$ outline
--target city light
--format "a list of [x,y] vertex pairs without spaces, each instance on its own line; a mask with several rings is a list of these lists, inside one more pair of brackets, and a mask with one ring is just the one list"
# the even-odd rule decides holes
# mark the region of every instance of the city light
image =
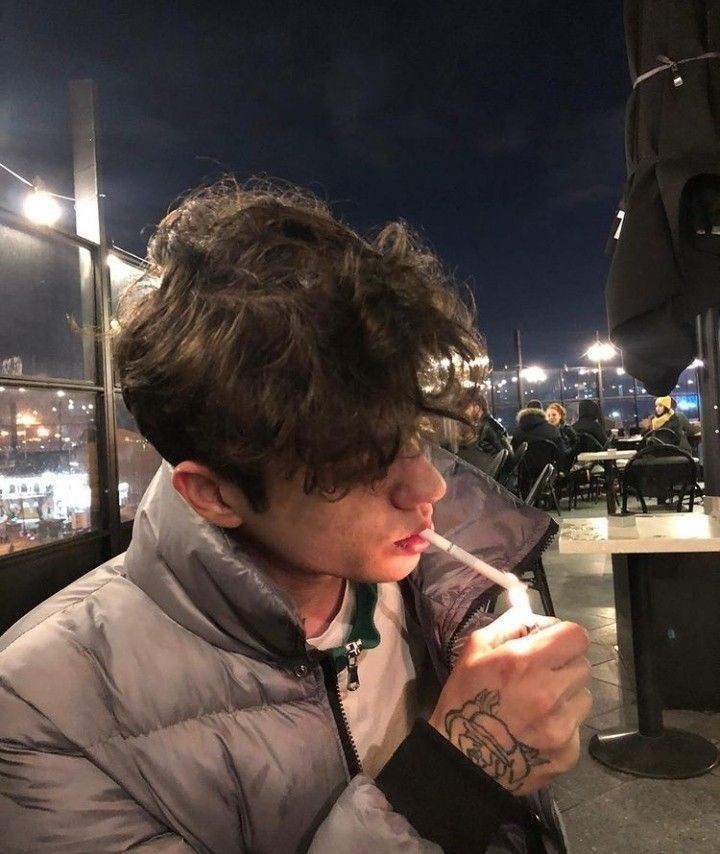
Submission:
[[34,190],[26,196],[23,207],[25,215],[31,222],[41,225],[50,226],[54,225],[61,216],[62,211],[58,203],[53,196],[46,192],[39,190]]
[[598,340],[592,344],[584,354],[588,358],[594,362],[599,362],[608,361],[612,359],[616,356],[618,351],[616,349],[610,342],[603,342]]
[[526,381],[530,383],[539,383],[547,381],[547,374],[540,366],[529,366],[522,369],[520,373],[521,377]]

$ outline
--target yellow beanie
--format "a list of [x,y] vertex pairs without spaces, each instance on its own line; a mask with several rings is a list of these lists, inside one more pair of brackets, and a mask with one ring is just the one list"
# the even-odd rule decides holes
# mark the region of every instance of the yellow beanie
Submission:
[[655,402],[655,406],[662,406],[669,410],[672,410],[672,402],[670,396],[664,396],[662,397],[658,397]]

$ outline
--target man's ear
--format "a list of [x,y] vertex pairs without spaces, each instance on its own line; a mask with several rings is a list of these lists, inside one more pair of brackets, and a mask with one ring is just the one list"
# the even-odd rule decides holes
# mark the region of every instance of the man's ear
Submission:
[[241,509],[226,502],[234,496],[235,491],[206,466],[192,461],[182,461],[174,467],[172,477],[173,487],[197,513],[210,523],[225,528],[235,528],[242,524]]

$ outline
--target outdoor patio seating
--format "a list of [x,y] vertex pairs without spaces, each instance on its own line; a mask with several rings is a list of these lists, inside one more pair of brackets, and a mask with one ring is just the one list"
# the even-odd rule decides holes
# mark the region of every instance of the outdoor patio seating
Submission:
[[552,467],[553,478],[546,482],[543,493],[539,496],[538,500],[544,495],[550,499],[555,510],[560,514],[560,510],[554,486],[554,479],[557,468],[559,451],[556,444],[548,440],[540,439],[530,443],[518,467],[518,484],[520,496],[526,500],[532,488],[548,464]]
[[697,488],[697,466],[690,454],[675,446],[663,444],[652,444],[639,451],[635,457],[629,461],[623,472],[622,507],[623,514],[627,514],[627,505],[629,493],[636,494],[644,514],[648,512],[645,498],[654,497],[660,501],[669,500],[670,505],[677,494],[676,512],[680,512],[687,496],[689,513],[693,511]]

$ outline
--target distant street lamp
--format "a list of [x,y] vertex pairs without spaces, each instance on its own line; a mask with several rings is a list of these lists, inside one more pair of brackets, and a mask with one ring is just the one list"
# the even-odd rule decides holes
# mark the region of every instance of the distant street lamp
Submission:
[[600,341],[598,332],[596,335],[596,339],[583,355],[597,364],[597,368],[598,384],[597,384],[599,404],[603,416],[603,384],[602,363],[612,360],[618,353],[617,349],[608,341]]

